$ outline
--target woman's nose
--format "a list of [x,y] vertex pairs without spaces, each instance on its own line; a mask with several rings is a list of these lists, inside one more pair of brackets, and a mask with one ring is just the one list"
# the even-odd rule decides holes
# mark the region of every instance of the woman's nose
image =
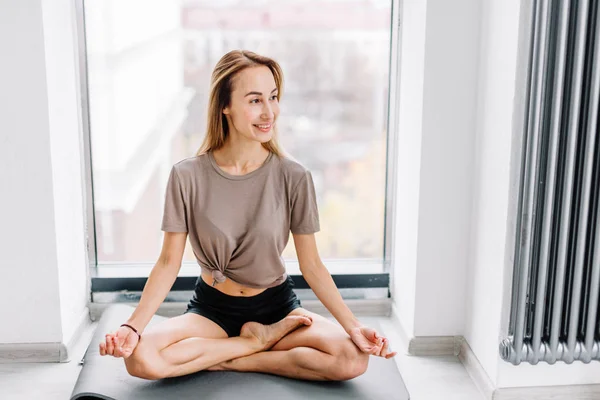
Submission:
[[268,104],[267,103],[263,109],[263,112],[262,117],[265,119],[272,119],[274,115],[274,113],[271,106]]

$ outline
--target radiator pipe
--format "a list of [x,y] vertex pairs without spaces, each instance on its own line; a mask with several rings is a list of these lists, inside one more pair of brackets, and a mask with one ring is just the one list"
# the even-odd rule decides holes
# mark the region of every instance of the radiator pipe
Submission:
[[[566,360],[570,359],[569,350],[566,342],[559,342],[554,353],[553,352],[548,342],[542,342],[538,348],[534,349],[531,343],[523,343],[520,353],[514,346],[514,337],[509,337],[502,340],[499,346],[499,352],[502,359],[515,365],[519,365],[522,361],[530,363],[537,358],[541,361],[552,363],[559,361],[567,362]],[[581,361],[585,363],[589,363],[593,360],[600,360],[600,342],[595,340],[589,348],[582,341],[577,341],[572,354],[573,361]]]
[[528,134],[527,147],[527,153],[532,157],[527,157],[525,165],[524,199],[526,208],[520,222],[525,224],[520,229],[524,235],[519,262],[521,266],[519,270],[519,279],[517,283],[517,303],[515,319],[516,324],[513,328],[517,358],[521,358],[521,353],[523,346],[525,317],[528,305],[528,284],[530,277],[532,239],[537,197],[537,179],[539,168],[539,148],[541,144],[540,136],[543,111],[543,103],[545,88],[544,82],[547,74],[546,58],[548,44],[547,35],[549,13],[546,1],[537,1],[536,8],[541,7],[541,11],[534,14],[541,19],[541,23],[535,23],[536,29],[534,43],[534,51],[531,86],[533,94],[530,106],[534,111],[529,113],[528,128],[531,128],[531,136]]
[[[573,355],[576,350],[579,321],[582,286],[587,237],[587,225],[589,218],[589,208],[591,188],[591,177],[593,173],[593,155],[595,132],[587,130],[586,148],[591,146],[591,151],[583,151],[584,165],[582,182],[583,186],[580,199],[581,209],[579,214],[573,280],[569,324],[567,340],[568,347],[565,362],[570,363],[574,360]],[[576,45],[575,52],[575,67],[576,97],[582,99],[581,91],[584,71],[583,71],[585,52],[588,10],[588,0],[582,0],[579,5],[576,27],[577,27],[575,41]],[[579,121],[577,119],[570,128],[569,133],[577,135]],[[581,100],[574,106],[579,110]]]
[[[594,226],[596,227],[594,245],[593,243],[592,251],[589,306],[586,324],[584,343],[586,350],[586,357],[582,361],[587,362],[593,357],[594,349],[597,355],[598,349],[598,342],[594,342],[596,326],[596,320],[598,309],[598,299],[600,287],[600,201],[597,205]],[[593,42],[592,80],[590,92],[590,110],[587,123],[588,134],[597,135],[591,137],[597,137],[598,133],[598,127],[597,125],[600,94],[600,66],[598,65],[600,56],[600,41],[598,38],[600,34],[600,5],[597,5],[595,16],[595,32],[589,37]],[[597,163],[599,169],[600,167],[600,151],[597,155]],[[600,192],[596,194],[600,196]]]
[[[572,90],[570,98],[568,114],[568,125],[566,133],[567,143],[567,151],[565,163],[565,184],[562,196],[562,212],[560,216],[560,227],[563,227],[559,231],[557,265],[552,312],[552,321],[550,335],[550,343],[551,353],[558,352],[559,339],[563,316],[563,308],[565,276],[567,265],[569,232],[568,228],[571,220],[572,212],[574,178],[575,166],[575,153],[577,148],[578,130],[580,111],[581,90],[582,82],[583,55],[581,51],[575,57],[574,73],[576,78],[572,85]],[[552,364],[557,360],[551,359],[548,363]]]
[[[556,182],[563,98],[569,19],[571,2],[564,1],[559,12],[559,28],[557,60],[557,64],[554,76],[554,92],[552,96],[552,103],[550,127],[550,138],[548,160],[548,167],[546,171],[546,191],[544,201],[544,207],[541,231],[541,239],[537,281],[535,284],[536,292],[532,342],[533,349],[539,349],[541,345],[544,313],[545,313],[546,285],[549,267],[552,226],[554,211]],[[537,352],[532,353],[531,364],[537,364],[541,355]]]

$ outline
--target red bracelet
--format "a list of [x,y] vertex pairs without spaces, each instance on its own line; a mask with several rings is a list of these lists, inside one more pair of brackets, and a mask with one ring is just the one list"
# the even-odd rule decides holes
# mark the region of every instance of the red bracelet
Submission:
[[121,327],[124,326],[131,328],[138,336],[138,338],[141,338],[141,336],[135,328],[128,324],[125,323],[121,325]]

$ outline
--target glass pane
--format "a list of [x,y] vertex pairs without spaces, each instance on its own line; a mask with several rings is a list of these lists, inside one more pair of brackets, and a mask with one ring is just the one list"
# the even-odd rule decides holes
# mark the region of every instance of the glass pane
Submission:
[[[163,235],[160,227],[166,182],[172,164],[195,154],[204,136],[210,74],[218,59],[230,49],[247,49],[274,58],[283,68],[285,83],[278,122],[282,146],[312,172],[318,199],[322,231],[315,234],[322,259],[360,259],[381,260],[383,252],[386,139],[391,1],[370,0],[298,1],[265,0],[261,1],[181,1],[87,0],[85,4],[93,175],[98,260],[100,264],[154,262],[160,251]],[[284,258],[291,260],[296,258],[291,234]],[[183,261],[196,261],[188,242]]]

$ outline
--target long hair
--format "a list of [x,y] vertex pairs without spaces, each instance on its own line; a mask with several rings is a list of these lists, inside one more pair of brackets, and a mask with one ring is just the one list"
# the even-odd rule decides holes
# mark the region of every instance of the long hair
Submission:
[[[280,101],[283,89],[283,73],[278,63],[272,59],[246,50],[234,50],[227,53],[218,61],[212,73],[207,118],[207,127],[204,139],[195,156],[223,147],[229,132],[229,126],[223,111],[231,102],[232,81],[237,73],[247,68],[259,66],[266,66],[272,71],[278,92],[277,97]],[[278,141],[277,123],[273,128],[273,136],[268,142],[262,143],[262,146],[279,156],[288,156]]]

